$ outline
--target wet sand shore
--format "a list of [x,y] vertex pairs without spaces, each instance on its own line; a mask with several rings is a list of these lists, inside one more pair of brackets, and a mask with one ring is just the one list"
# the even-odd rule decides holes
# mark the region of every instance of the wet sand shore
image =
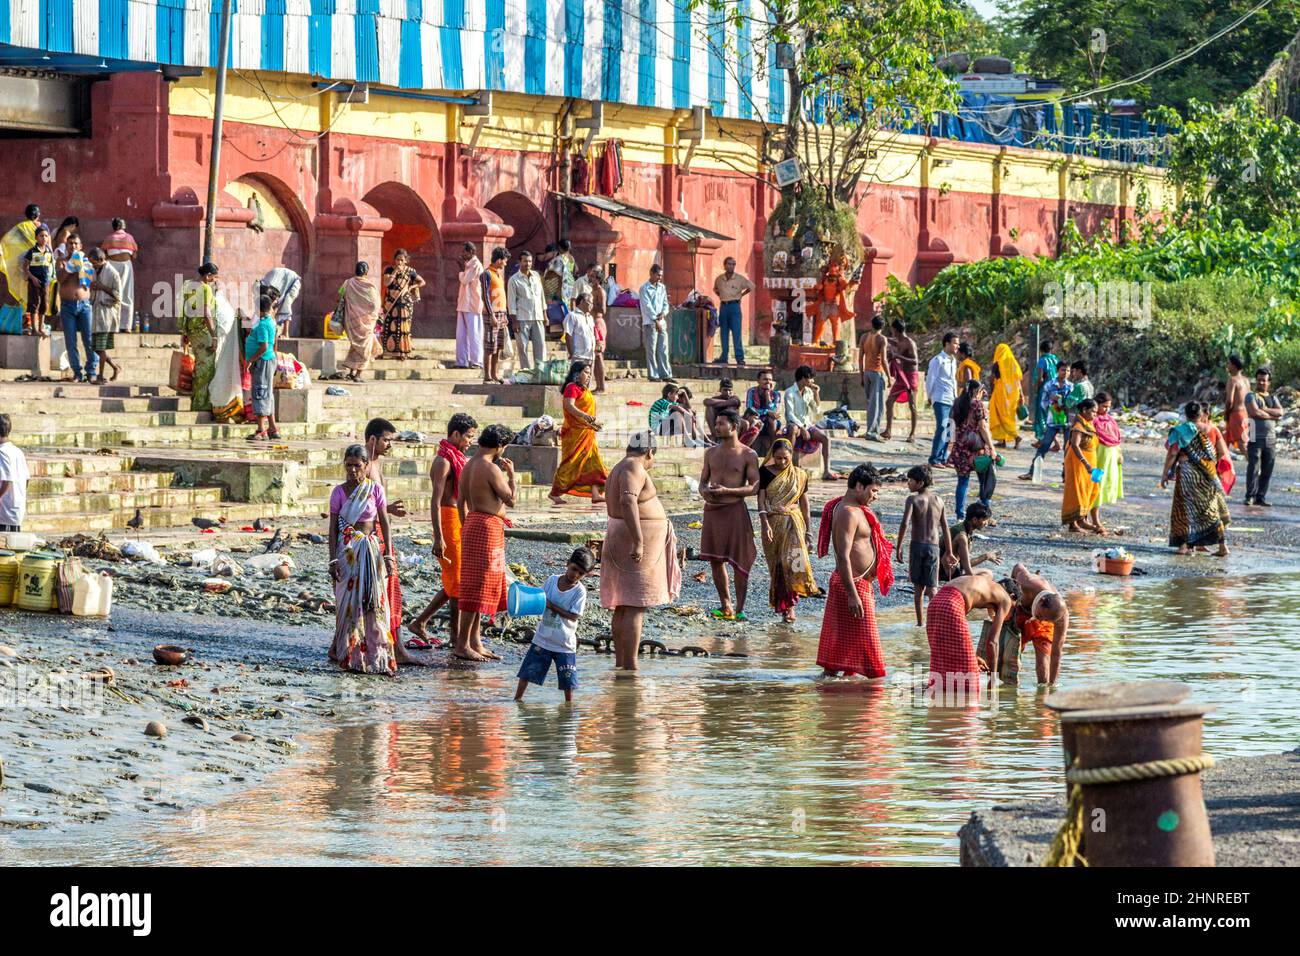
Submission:
[[[202,591],[205,575],[183,567],[87,563],[108,568],[118,577],[112,622],[5,611],[0,615],[1,675],[7,688],[21,687],[29,699],[0,707],[0,753],[5,778],[0,798],[0,845],[7,831],[77,826],[131,814],[191,814],[238,789],[252,786],[293,757],[296,737],[328,725],[428,715],[428,684],[459,668],[444,650],[425,655],[432,669],[411,680],[343,674],[325,660],[332,628],[325,546],[298,541],[289,550],[298,569],[288,582],[246,575],[225,595]],[[1154,489],[1161,451],[1151,446],[1127,446],[1125,467],[1128,498],[1103,516],[1109,525],[1128,529],[1122,537],[1107,542],[1063,532],[1058,523],[1060,489],[1016,481],[1031,452],[1010,452],[994,504],[999,523],[975,548],[1000,550],[1002,571],[1018,560],[1041,569],[1064,590],[1107,589],[1122,583],[1091,571],[1091,551],[1117,540],[1134,553],[1148,580],[1291,569],[1297,538],[1297,462],[1280,461],[1274,477],[1273,509],[1243,509],[1241,484],[1234,492],[1232,554],[1226,561],[1203,555],[1176,558],[1166,544],[1169,492]],[[742,646],[746,634],[786,632],[766,601],[768,579],[761,555],[750,582],[749,625],[716,622],[705,613],[718,602],[705,563],[688,563],[683,594],[676,605],[650,614],[644,635],[674,648],[696,643],[717,655]],[[404,555],[425,557],[423,563],[402,565],[406,608],[413,614],[438,590],[438,568],[427,557],[422,524],[399,522],[397,540]],[[924,457],[925,448],[848,441],[837,446],[834,465],[842,470],[864,458],[901,472]],[[573,544],[511,539],[507,559],[540,579],[559,571]],[[604,527],[601,515],[576,508],[526,523],[581,538]],[[800,605],[800,623],[790,630],[805,646],[811,672],[822,603],[813,599]],[[899,521],[905,485],[889,483],[876,509],[891,535]],[[908,616],[913,596],[902,575],[896,589],[879,602],[889,620]],[[160,668],[149,653],[159,643],[180,643],[193,651],[189,664]],[[593,600],[578,632],[589,639],[608,632],[608,616]],[[698,509],[674,517],[683,546],[699,548]],[[497,639],[504,662],[482,666],[515,670],[525,646]],[[117,693],[102,692],[82,674],[111,666]],[[845,485],[814,483],[814,508]],[[608,658],[584,650],[583,668],[606,668]],[[951,504],[952,473],[940,471],[939,490]],[[165,738],[144,735],[150,721],[166,724]],[[832,566],[822,558],[816,572],[823,587]],[[212,538],[195,536],[195,547],[208,547]]]

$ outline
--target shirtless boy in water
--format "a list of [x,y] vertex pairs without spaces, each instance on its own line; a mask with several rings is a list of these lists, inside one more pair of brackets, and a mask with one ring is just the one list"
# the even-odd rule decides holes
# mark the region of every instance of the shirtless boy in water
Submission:
[[938,588],[941,562],[951,570],[953,549],[942,499],[932,491],[933,479],[929,465],[917,465],[907,472],[908,487],[911,493],[906,500],[897,539],[896,552],[900,564],[904,561],[903,543],[909,520],[912,522],[912,535],[907,557],[909,580],[914,585],[914,601],[917,627],[923,626],[923,598],[932,598]]

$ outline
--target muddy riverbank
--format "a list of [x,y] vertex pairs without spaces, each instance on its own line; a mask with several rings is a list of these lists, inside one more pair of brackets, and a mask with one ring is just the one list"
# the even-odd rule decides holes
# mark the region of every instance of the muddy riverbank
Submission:
[[[444,650],[425,655],[430,667],[405,670],[397,679],[342,674],[324,658],[332,629],[325,547],[296,538],[288,550],[297,568],[288,582],[246,573],[223,595],[202,590],[207,573],[179,566],[89,562],[117,576],[116,608],[110,622],[0,611],[0,678],[25,699],[0,706],[0,753],[6,777],[0,795],[0,842],[10,836],[25,862],[40,862],[41,832],[74,833],[84,824],[173,829],[293,774],[308,749],[320,756],[321,739],[386,722],[416,725],[437,752],[446,724],[480,713],[513,727],[509,698],[523,646],[497,640],[502,664],[455,665]],[[1030,453],[1011,452],[995,507],[999,522],[976,547],[999,550],[1004,570],[1017,559],[1042,569],[1068,593],[1079,612],[1078,637],[1067,646],[1062,684],[1169,672],[1174,652],[1162,630],[1170,578],[1214,579],[1195,593],[1232,592],[1269,570],[1289,570],[1296,544],[1297,464],[1279,462],[1273,510],[1233,507],[1232,555],[1225,561],[1202,555],[1178,558],[1165,546],[1169,493],[1154,489],[1160,450],[1136,445],[1126,451],[1128,499],[1104,516],[1147,574],[1127,580],[1094,575],[1089,564],[1098,540],[1063,533],[1057,522],[1060,489],[1015,481]],[[680,601],[651,615],[645,635],[672,647],[702,645],[713,658],[649,661],[635,692],[612,679],[610,657],[583,650],[576,733],[584,740],[586,720],[637,695],[634,724],[649,720],[652,741],[665,731],[667,746],[689,727],[706,737],[727,728],[759,749],[765,744],[731,708],[739,694],[784,729],[834,752],[845,729],[862,720],[884,720],[881,733],[914,734],[872,696],[839,695],[820,721],[797,731],[780,707],[817,687],[819,700],[836,687],[813,680],[820,600],[803,602],[798,624],[784,626],[766,606],[767,576],[761,557],[751,580],[748,625],[716,622],[705,614],[717,601],[704,564],[689,564]],[[902,581],[880,604],[889,666],[897,676],[925,661],[925,635],[909,626],[911,591]],[[1043,786],[1059,761],[1052,723],[1032,685],[1003,691],[1041,754]],[[1154,593],[1145,656],[1116,670],[1115,655],[1135,653],[1105,640],[1114,617]],[[559,571],[572,543],[510,539],[507,559],[539,578]],[[859,455],[900,471],[923,457],[923,449],[854,442],[838,447],[834,465],[844,470]],[[403,564],[407,609],[415,613],[439,586],[435,562]],[[582,538],[604,525],[598,514],[579,519],[576,507],[560,522],[545,514],[545,530]],[[178,668],[157,666],[149,652],[158,643],[181,643],[192,650],[192,661]],[[398,544],[407,557],[428,555],[421,525],[409,520],[398,525]],[[890,482],[877,508],[888,530],[896,528],[905,491]],[[579,634],[592,638],[607,632],[609,619],[593,600]],[[516,741],[505,731],[477,743],[509,764]],[[698,548],[697,511],[674,517],[683,546]],[[193,536],[190,544],[173,537],[163,552],[182,556],[210,544],[213,536]],[[1242,681],[1287,671],[1286,660],[1242,667]],[[245,565],[267,536],[246,535],[232,556]],[[908,774],[907,749],[894,740],[889,777]],[[555,707],[553,686],[533,690],[528,707]],[[81,675],[112,667],[116,694]],[[1169,617],[1174,632],[1220,609],[1208,603],[1193,618]],[[1191,679],[1219,679],[1223,664],[1208,664]],[[954,794],[966,813],[990,800]],[[151,720],[166,724],[166,737],[145,736]],[[729,702],[689,709],[699,694]],[[813,485],[820,502],[844,485]],[[940,472],[940,489],[951,502],[952,475]],[[818,560],[817,578],[824,586],[831,564]],[[667,750],[653,764],[672,776]],[[678,721],[656,717],[686,706]],[[603,753],[615,741],[585,742]],[[477,733],[463,727],[462,746]],[[820,851],[834,858],[832,839]]]

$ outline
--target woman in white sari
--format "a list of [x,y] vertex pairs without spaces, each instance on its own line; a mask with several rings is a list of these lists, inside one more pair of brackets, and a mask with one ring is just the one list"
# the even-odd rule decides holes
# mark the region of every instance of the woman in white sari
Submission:
[[214,420],[220,422],[242,421],[243,411],[240,330],[237,314],[223,292],[217,291],[215,320],[217,337],[215,353],[215,371],[208,390]]
[[396,675],[398,655],[390,625],[387,576],[397,572],[392,550],[385,555],[383,541],[391,542],[386,499],[382,485],[367,477],[368,455],[364,446],[354,443],[344,454],[345,482],[335,488],[331,496],[329,521],[330,573],[335,586],[336,630],[328,657],[342,668],[358,672]]

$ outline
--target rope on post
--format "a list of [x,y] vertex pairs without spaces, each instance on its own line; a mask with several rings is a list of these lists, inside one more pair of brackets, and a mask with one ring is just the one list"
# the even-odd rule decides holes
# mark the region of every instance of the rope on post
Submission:
[[1088,866],[1087,860],[1078,852],[1083,834],[1083,810],[1082,787],[1093,786],[1197,773],[1212,768],[1216,762],[1210,754],[1203,754],[1191,757],[1173,758],[1119,766],[1083,769],[1073,765],[1066,775],[1067,781],[1072,785],[1065,816],[1042,865],[1048,867]]

